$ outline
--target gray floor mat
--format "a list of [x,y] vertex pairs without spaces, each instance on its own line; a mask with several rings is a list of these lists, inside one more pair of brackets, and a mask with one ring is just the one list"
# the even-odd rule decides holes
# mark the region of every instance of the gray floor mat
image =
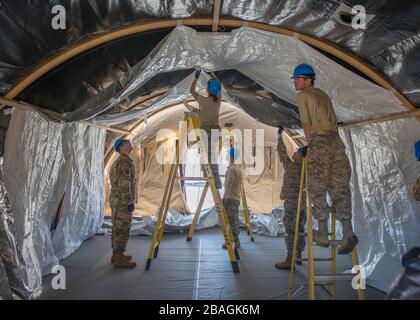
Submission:
[[[275,269],[274,263],[284,258],[286,253],[283,239],[259,235],[255,235],[255,241],[251,242],[245,231],[241,231],[240,274],[234,274],[226,251],[221,248],[223,238],[220,229],[217,227],[209,230],[197,231],[190,243],[185,240],[187,234],[165,234],[162,240],[158,257],[153,260],[149,271],[144,270],[151,238],[147,236],[130,237],[127,251],[137,263],[137,267],[131,270],[115,269],[111,264],[110,236],[96,236],[84,242],[80,249],[60,263],[66,268],[66,290],[54,290],[51,285],[54,274],[43,278],[44,291],[40,299],[153,299],[160,300],[243,299],[287,299],[287,291],[289,280],[289,272]],[[357,292],[351,286],[350,281],[337,283],[337,299],[357,299]],[[306,283],[306,262],[296,272],[294,290]],[[343,271],[351,268],[351,255],[338,256],[337,271]],[[366,299],[384,299],[384,293],[367,286]],[[316,272],[328,273],[329,264],[325,262],[318,262]],[[308,292],[306,287],[298,292],[295,299],[307,299]],[[317,256],[327,256],[330,250],[314,247]],[[329,298],[321,288],[317,288],[317,299]]]

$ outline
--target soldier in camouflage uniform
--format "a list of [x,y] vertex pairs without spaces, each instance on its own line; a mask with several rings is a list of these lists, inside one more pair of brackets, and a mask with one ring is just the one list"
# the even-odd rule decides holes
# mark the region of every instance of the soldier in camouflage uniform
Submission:
[[[420,201],[420,175],[417,179],[416,183],[413,188],[413,196],[416,201]],[[415,155],[418,161],[420,161],[420,140],[415,143]]]
[[[212,130],[220,130],[219,121],[219,114],[221,102],[221,83],[216,79],[212,79],[208,80],[207,89],[208,93],[207,97],[202,96],[198,93],[195,90],[196,85],[201,71],[196,71],[194,80],[190,89],[190,92],[197,102],[199,106],[198,110],[185,102],[185,106],[191,111],[196,112],[201,124],[201,130],[205,131],[207,136],[207,141],[203,141],[205,145],[207,142],[207,149],[208,163],[210,163],[210,167],[215,181],[216,188],[221,190],[222,185],[219,173],[219,166],[217,163],[217,155],[214,150],[215,146],[212,147],[211,140],[211,134]],[[201,166],[204,176],[206,176],[204,166]]]
[[[293,161],[289,158],[282,136],[283,128],[281,126],[278,132],[278,139],[277,150],[284,169],[283,184],[280,197],[284,202],[284,213],[283,222],[285,229],[285,240],[287,251],[287,256],[285,261],[276,263],[275,267],[279,269],[284,269],[289,270],[291,266],[296,219],[299,193],[302,164],[301,160]],[[303,233],[306,220],[306,213],[304,208],[305,202],[305,196],[303,193],[302,198],[302,207],[299,224],[299,232]],[[298,237],[297,249],[296,250],[298,258],[301,258],[301,254],[305,247],[305,237],[302,235]],[[296,263],[301,264],[301,261]]]
[[118,139],[114,145],[115,151],[120,153],[119,157],[113,164],[110,171],[110,181],[111,187],[110,200],[110,204],[112,211],[112,245],[113,255],[111,261],[116,268],[134,268],[137,264],[131,261],[131,256],[125,255],[124,254],[128,241],[134,207],[136,200],[136,181],[135,168],[132,160],[128,157],[132,149],[130,140]]
[[307,185],[310,198],[313,204],[313,212],[318,221],[318,231],[314,233],[314,238],[317,244],[325,247],[329,247],[328,232],[328,226],[329,210],[326,198],[328,192],[332,200],[332,206],[336,213],[336,217],[343,225],[343,238],[337,254],[344,254],[351,253],[358,240],[352,229],[351,195],[349,186],[351,175],[351,170],[348,158],[345,153],[345,147],[339,136],[336,116],[329,96],[318,88],[314,88],[315,72],[312,67],[306,64],[301,64],[295,68],[293,76],[295,89],[300,91],[297,95],[297,103],[302,124],[308,144],[307,161]]
[[[239,165],[234,163],[235,160],[239,158],[239,150],[235,148],[230,148],[228,152],[228,156],[230,165],[228,167],[225,176],[225,190],[223,198],[223,203],[228,219],[229,224],[232,232],[236,248],[240,248],[239,231],[239,224],[238,209],[240,204],[241,196],[241,191],[242,173]],[[226,245],[224,243],[222,248],[226,249]]]

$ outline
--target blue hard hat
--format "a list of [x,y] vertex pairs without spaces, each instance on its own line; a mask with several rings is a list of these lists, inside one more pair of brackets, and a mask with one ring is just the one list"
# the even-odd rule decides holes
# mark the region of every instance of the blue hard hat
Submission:
[[299,64],[299,65],[295,67],[293,74],[292,79],[303,75],[315,77],[315,72],[313,68],[310,65],[306,64]]
[[420,140],[419,140],[415,143],[414,147],[415,151],[415,155],[418,161],[420,161]]
[[233,147],[229,149],[229,156],[232,157],[236,160],[239,158],[240,152],[237,148],[236,148]]
[[208,81],[207,85],[209,93],[211,93],[213,95],[218,96],[220,94],[221,90],[221,86],[220,82],[216,79],[212,79]]
[[121,145],[122,144],[126,142],[130,142],[130,140],[121,138],[117,139],[114,143],[114,149],[117,153],[119,149],[119,148]]

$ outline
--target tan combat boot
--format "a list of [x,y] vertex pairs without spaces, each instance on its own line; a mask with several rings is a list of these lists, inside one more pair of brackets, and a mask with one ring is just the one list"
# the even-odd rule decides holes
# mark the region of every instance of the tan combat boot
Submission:
[[321,247],[329,247],[328,228],[328,220],[318,220],[318,231],[313,230],[313,240],[317,243],[315,244]]
[[123,254],[118,252],[118,253],[115,254],[114,261],[114,267],[117,268],[134,268],[136,265],[136,263],[131,261],[127,260]]
[[[124,256],[126,260],[132,260],[132,256],[131,255],[127,255],[123,254],[123,256]],[[114,263],[115,262],[115,258],[116,254],[114,251],[111,259],[111,263]]]
[[346,220],[342,220],[343,234],[343,239],[340,245],[339,249],[337,253],[341,255],[343,254],[347,254],[352,252],[354,247],[358,244],[358,239],[356,235],[354,233],[352,227],[351,221],[352,220],[348,219]]
[[[278,269],[283,270],[289,270],[291,269],[292,253],[290,252],[289,251],[286,258],[283,262],[279,262],[275,263],[275,267]],[[296,259],[301,259],[301,252],[297,252],[296,257]],[[296,264],[300,265],[303,263],[300,261],[296,261]]]

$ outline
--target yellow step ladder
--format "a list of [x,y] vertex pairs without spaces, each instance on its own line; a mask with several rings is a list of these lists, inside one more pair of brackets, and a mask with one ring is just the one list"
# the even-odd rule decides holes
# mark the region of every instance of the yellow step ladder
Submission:
[[[163,236],[166,218],[175,181],[177,178],[177,169],[179,165],[179,153],[183,148],[188,132],[188,127],[190,123],[195,132],[203,160],[203,166],[206,183],[205,193],[210,186],[215,204],[216,212],[217,212],[228,253],[234,273],[239,273],[239,267],[237,262],[240,258],[237,250],[235,247],[233,237],[226,212],[219,192],[216,188],[212,171],[207,161],[207,152],[203,145],[203,141],[200,130],[200,122],[197,116],[194,112],[185,112],[185,116],[181,126],[179,135],[180,141],[177,140],[176,144],[175,161],[172,162],[169,173],[167,183],[165,189],[161,207],[160,207],[157,221],[149,251],[148,259],[146,263],[145,270],[149,270],[153,258],[157,257],[161,240]],[[205,197],[202,196],[197,211],[201,208]],[[197,212],[195,218],[196,221],[198,218]]]
[[[254,237],[252,231],[252,227],[251,223],[250,218],[249,208],[247,204],[245,189],[242,180],[241,183],[241,196],[243,209],[244,213],[245,225],[246,229],[251,241],[254,241]],[[191,241],[193,236],[204,201],[209,187],[209,183],[206,183],[197,208],[186,240]],[[233,123],[225,123],[225,129],[227,129],[229,133],[230,143],[229,141],[230,147],[233,147],[233,135],[232,137]],[[219,149],[223,146],[225,136],[222,136],[222,139],[220,140]]]
[[[331,217],[332,221],[331,226],[331,238],[329,241],[331,248],[331,258],[318,258],[314,257],[314,244],[312,224],[313,219],[312,214],[312,204],[308,193],[305,187],[306,165],[306,158],[304,158],[302,166],[300,184],[296,222],[295,226],[293,248],[288,291],[288,299],[292,299],[293,279],[296,261],[308,261],[308,278],[309,300],[315,300],[315,286],[329,286],[330,290],[326,290],[332,299],[336,299],[336,281],[340,281],[353,280],[357,273],[345,273],[337,274],[336,269],[336,247],[342,242],[335,239],[336,229],[336,223],[335,212],[331,210]],[[299,235],[302,236],[299,232],[299,226],[302,203],[303,191],[306,191],[307,215],[307,258],[296,259],[296,254],[297,244]],[[315,274],[315,261],[331,261],[331,274]],[[359,260],[356,247],[353,248],[352,255],[353,270],[359,264]],[[357,287],[359,300],[365,300],[365,290],[360,286]],[[305,286],[301,286],[294,294],[295,296],[298,291]]]

